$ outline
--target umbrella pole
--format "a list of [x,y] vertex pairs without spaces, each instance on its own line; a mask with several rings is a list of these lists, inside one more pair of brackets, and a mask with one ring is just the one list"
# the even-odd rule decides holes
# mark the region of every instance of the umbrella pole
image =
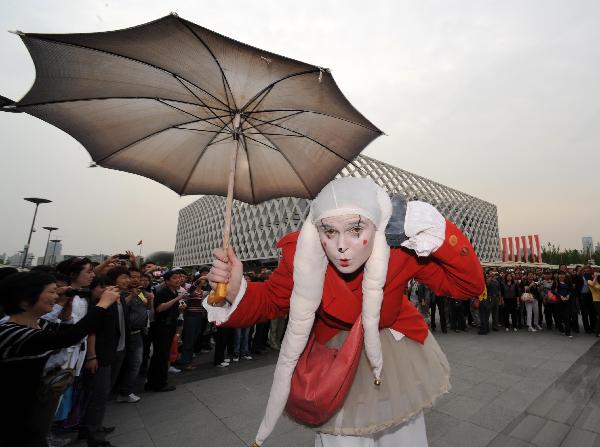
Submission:
[[[235,177],[237,158],[240,142],[239,136],[240,132],[240,115],[238,114],[234,117],[233,124],[234,130],[233,137],[235,141],[235,144],[230,161],[229,177],[228,182],[228,190],[224,218],[223,241],[223,248],[226,252],[230,245],[231,224],[234,186],[235,182]],[[207,300],[210,305],[217,305],[223,301],[227,295],[227,284],[223,283],[217,283],[215,290],[209,294]]]

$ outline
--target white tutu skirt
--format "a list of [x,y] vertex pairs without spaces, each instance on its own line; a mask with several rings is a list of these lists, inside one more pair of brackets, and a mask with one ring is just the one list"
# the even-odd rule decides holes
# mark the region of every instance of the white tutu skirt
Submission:
[[[316,428],[317,432],[337,435],[358,436],[370,435],[405,423],[420,415],[423,409],[432,406],[438,397],[448,392],[450,388],[449,378],[450,370],[447,358],[430,332],[423,345],[405,336],[398,342],[387,328],[380,331],[383,359],[382,383],[378,386],[374,385],[374,378],[369,362],[363,349],[354,381],[343,405],[329,421]],[[330,347],[339,347],[349,333],[343,330],[326,344]]]

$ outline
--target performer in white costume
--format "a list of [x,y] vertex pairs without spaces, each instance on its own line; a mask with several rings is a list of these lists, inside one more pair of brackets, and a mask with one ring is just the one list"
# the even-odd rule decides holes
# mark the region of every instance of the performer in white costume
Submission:
[[265,415],[257,434],[255,445],[263,445],[287,405],[294,370],[312,332],[317,343],[336,348],[343,345],[353,324],[360,315],[364,332],[364,346],[353,381],[339,409],[325,422],[316,427],[315,447],[416,447],[427,446],[423,409],[431,406],[437,398],[449,390],[449,364],[420,314],[403,293],[411,277],[429,286],[435,294],[469,298],[483,293],[484,282],[480,264],[469,241],[454,224],[445,220],[435,208],[423,202],[392,201],[385,191],[368,178],[341,178],[328,183],[311,204],[310,213],[300,232],[287,235],[278,243],[283,257],[268,282],[247,284],[242,277],[242,266],[232,249],[218,249],[208,278],[211,283],[228,283],[228,299],[220,308],[205,304],[211,321],[230,327],[243,327],[289,314],[289,321],[277,364]]

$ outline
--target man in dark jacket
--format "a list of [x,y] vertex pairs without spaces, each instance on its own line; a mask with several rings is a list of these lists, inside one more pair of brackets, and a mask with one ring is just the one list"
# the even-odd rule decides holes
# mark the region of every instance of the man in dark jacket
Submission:
[[[102,324],[96,333],[88,335],[88,349],[86,354],[85,371],[86,386],[89,391],[89,397],[88,404],[85,410],[79,435],[80,438],[87,438],[88,446],[93,447],[110,447],[111,443],[105,440],[105,434],[113,431],[115,427],[103,427],[103,420],[110,391],[114,385],[123,361],[127,342],[128,326],[128,319],[126,313],[126,305],[122,297],[120,301],[108,307]],[[90,286],[92,302],[96,296],[100,296],[109,283],[115,283],[106,277],[95,277]]]
[[175,391],[175,387],[167,384],[170,348],[175,334],[179,313],[185,310],[185,304],[179,304],[186,295],[179,291],[185,277],[185,272],[181,269],[173,269],[168,271],[163,275],[164,285],[156,289],[154,301],[154,320],[152,332],[154,351],[150,362],[145,389],[149,391]]

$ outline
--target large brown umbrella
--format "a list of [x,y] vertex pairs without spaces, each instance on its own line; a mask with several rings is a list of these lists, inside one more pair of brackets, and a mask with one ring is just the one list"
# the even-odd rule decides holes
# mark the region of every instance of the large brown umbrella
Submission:
[[156,180],[180,194],[212,194],[228,196],[223,246],[228,246],[232,198],[254,204],[268,199],[287,196],[311,198],[381,132],[355,109],[341,92],[328,70],[270,53],[227,38],[172,14],[144,25],[112,32],[77,34],[33,34],[18,32],[32,56],[36,70],[35,83],[25,97],[15,103],[0,97],[1,110],[26,112],[58,127],[77,139],[100,166],[138,174]]

